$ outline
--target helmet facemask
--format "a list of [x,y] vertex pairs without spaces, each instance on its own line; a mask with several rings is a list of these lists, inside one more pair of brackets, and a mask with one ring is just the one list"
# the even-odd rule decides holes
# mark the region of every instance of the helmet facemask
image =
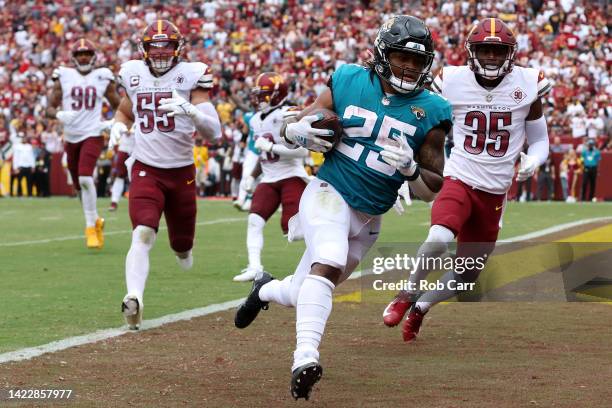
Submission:
[[279,92],[275,89],[271,91],[262,90],[258,87],[254,87],[251,93],[251,100],[256,109],[266,114],[283,103],[286,98],[279,100]]
[[[96,56],[95,52],[91,51],[76,51],[78,52],[73,52],[72,56],[72,60],[77,70],[81,73],[86,73],[92,70],[95,64]],[[86,55],[88,56],[87,62],[84,62],[85,58],[82,57]]]
[[164,74],[172,68],[176,62],[180,53],[182,46],[182,42],[180,41],[164,39],[159,39],[139,44],[139,48],[145,60],[155,74],[160,75]]
[[375,69],[380,78],[389,83],[395,91],[403,94],[407,94],[418,90],[423,87],[428,78],[434,57],[433,52],[426,51],[425,46],[419,43],[409,41],[403,47],[394,45],[389,47],[379,36],[375,42]]
[[511,72],[513,67],[516,50],[516,46],[502,43],[469,43],[465,45],[468,53],[468,63],[473,71],[486,79],[493,80],[497,79]]

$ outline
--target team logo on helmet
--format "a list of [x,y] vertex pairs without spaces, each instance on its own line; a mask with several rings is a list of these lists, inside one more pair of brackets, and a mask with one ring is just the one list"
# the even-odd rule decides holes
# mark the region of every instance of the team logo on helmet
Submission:
[[[488,79],[496,79],[510,73],[512,70],[517,49],[517,42],[513,33],[507,25],[501,20],[497,18],[486,18],[476,24],[469,32],[465,45],[468,55],[468,65],[472,71],[481,76]],[[483,46],[505,47],[505,57],[497,61],[493,64],[484,57],[479,55],[478,49]]]
[[[80,38],[74,43],[71,48],[71,56],[72,60],[76,67],[79,72],[83,73],[88,72],[92,70],[95,64],[96,60],[96,48],[94,44],[89,40],[84,38]],[[85,55],[90,57],[85,60],[81,57]]]
[[255,82],[255,86],[251,92],[252,103],[256,106],[257,109],[265,113],[280,105],[286,100],[288,93],[288,88],[287,84],[282,76],[275,72],[265,72],[258,76]]

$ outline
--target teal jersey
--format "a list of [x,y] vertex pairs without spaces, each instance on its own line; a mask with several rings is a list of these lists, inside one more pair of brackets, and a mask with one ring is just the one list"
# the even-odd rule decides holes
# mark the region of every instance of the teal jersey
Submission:
[[331,82],[334,110],[342,120],[343,138],[333,150],[325,154],[325,160],[317,175],[320,179],[327,181],[339,192],[350,207],[368,214],[375,215],[382,214],[389,210],[395,202],[398,190],[406,178],[395,169],[383,161],[380,152],[389,139],[405,138],[416,156],[427,134],[432,128],[441,126],[449,130],[452,124],[452,111],[450,103],[441,96],[425,89],[412,97],[400,94],[385,95],[378,76],[365,67],[347,63],[335,71],[331,78]]
[[251,118],[255,115],[255,112],[247,112],[243,114],[243,119],[247,126],[248,126],[248,130],[247,143],[246,142],[247,149],[258,155],[259,155],[260,152],[255,148],[255,142],[253,136],[253,131],[249,123],[250,123]]

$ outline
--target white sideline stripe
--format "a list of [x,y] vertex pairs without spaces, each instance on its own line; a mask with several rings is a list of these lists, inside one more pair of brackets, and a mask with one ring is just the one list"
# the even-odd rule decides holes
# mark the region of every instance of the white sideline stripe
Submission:
[[[591,223],[603,221],[612,221],[612,217],[608,216],[609,217],[599,217],[579,220],[559,225],[517,236],[504,239],[497,242],[497,246],[505,245],[510,243],[531,240],[567,229]],[[371,274],[371,269],[363,271],[356,271],[347,279],[354,279]]]
[[[60,340],[43,345],[0,354],[0,364],[9,362],[13,362],[31,359],[45,354],[63,350],[69,348],[97,342],[129,333],[135,333],[127,329],[127,325],[119,328],[106,329],[83,335]],[[153,329],[167,324],[191,319],[230,309],[239,305],[245,298],[224,302],[168,315],[155,319],[143,321],[140,331]]]
[[[0,247],[11,247],[28,245],[41,244],[78,239],[79,240],[84,239],[84,235],[75,235],[73,236],[69,236],[45,239],[37,240],[0,243]],[[209,221],[205,221],[196,223],[196,226],[201,226],[244,221],[246,222],[247,218],[243,217],[244,218],[225,218]],[[117,235],[130,233],[133,231],[131,230],[122,230],[105,232],[104,235],[107,236]],[[161,230],[166,230],[167,226],[163,226],[158,228]]]
[[[0,354],[0,364],[11,362],[27,360],[46,354],[82,345],[89,344],[130,333],[125,326],[121,328],[106,329],[83,335],[64,339],[39,346]],[[243,298],[168,315],[155,319],[143,321],[141,330],[147,330],[178,321],[186,320],[230,309],[239,305],[245,299]],[[536,238],[577,226],[600,221],[611,221],[612,217],[599,217],[580,220],[509,238],[499,242],[501,244]],[[372,273],[371,270],[354,272],[348,279],[355,279]],[[202,223],[198,225],[209,225],[215,221],[211,221]],[[225,219],[225,223],[229,220],[243,220],[241,219]]]

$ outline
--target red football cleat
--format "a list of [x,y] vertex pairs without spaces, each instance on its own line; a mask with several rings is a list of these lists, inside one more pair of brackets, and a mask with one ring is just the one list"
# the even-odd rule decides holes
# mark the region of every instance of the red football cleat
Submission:
[[426,313],[421,312],[415,305],[409,313],[405,321],[403,326],[402,331],[403,338],[405,342],[409,342],[414,340],[419,332],[423,319]]
[[399,324],[403,318],[405,314],[409,309],[413,303],[405,297],[400,294],[398,294],[391,303],[388,304],[383,313],[383,320],[385,325],[389,327],[393,327]]

